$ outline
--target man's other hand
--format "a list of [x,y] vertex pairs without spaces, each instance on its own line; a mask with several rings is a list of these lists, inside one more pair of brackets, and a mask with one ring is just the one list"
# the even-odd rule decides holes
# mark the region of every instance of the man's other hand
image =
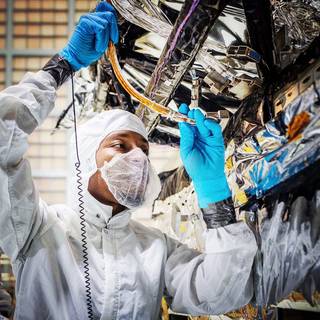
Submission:
[[205,209],[211,203],[221,201],[230,197],[230,190],[228,186],[224,170],[224,142],[221,127],[218,123],[210,119],[206,119],[202,112],[198,109],[194,109],[190,110],[186,104],[180,104],[179,112],[186,115],[190,118],[196,120],[196,126],[181,122],[179,125],[181,137],[180,144],[180,154],[186,170],[193,181],[198,198],[200,207]]

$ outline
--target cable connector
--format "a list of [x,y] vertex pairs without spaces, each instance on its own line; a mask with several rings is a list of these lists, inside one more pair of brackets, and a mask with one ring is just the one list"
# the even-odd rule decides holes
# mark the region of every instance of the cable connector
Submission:
[[228,47],[227,51],[227,55],[228,57],[232,57],[237,59],[248,60],[259,64],[262,58],[260,54],[258,52],[251,48],[247,46],[234,46],[232,45]]

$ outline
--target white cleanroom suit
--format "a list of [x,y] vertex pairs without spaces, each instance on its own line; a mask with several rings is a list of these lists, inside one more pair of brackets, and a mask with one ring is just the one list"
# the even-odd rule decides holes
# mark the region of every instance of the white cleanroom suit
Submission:
[[[253,292],[250,274],[256,250],[255,237],[243,222],[207,231],[205,253],[197,252],[169,238],[158,230],[148,228],[130,219],[131,213],[128,209],[111,218],[112,208],[98,203],[85,189],[84,197],[94,319],[159,319],[161,298],[165,291],[172,299],[171,307],[175,311],[194,314],[220,314],[248,303]],[[43,121],[53,108],[56,95],[56,83],[50,74],[40,70],[37,74],[28,73],[19,84],[5,89],[0,96],[0,247],[11,257],[16,278],[16,291],[17,303],[15,319],[49,319],[66,320],[87,319],[86,303],[79,215],[77,205],[70,207],[59,205],[49,206],[40,199],[34,186],[29,163],[23,156],[28,147],[27,138]],[[92,167],[91,159],[81,158],[84,183]],[[92,157],[101,139],[99,125],[96,125],[97,134],[95,146],[87,146],[87,155]],[[82,136],[87,133],[79,129],[80,149]],[[86,150],[80,150],[81,157],[85,155]]]

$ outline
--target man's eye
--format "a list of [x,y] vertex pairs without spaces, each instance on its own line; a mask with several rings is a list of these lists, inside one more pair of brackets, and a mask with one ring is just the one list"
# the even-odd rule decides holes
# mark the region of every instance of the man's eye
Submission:
[[120,143],[115,143],[117,144],[113,144],[112,147],[115,148],[119,148],[119,149],[123,148],[124,145]]

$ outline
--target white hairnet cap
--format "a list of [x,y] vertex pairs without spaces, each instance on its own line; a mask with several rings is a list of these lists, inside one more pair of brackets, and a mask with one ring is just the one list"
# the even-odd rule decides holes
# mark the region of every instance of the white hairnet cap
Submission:
[[129,112],[123,110],[117,109],[119,110],[113,110],[105,111],[97,115],[80,126],[79,127],[79,132],[85,132],[86,136],[90,136],[99,137],[97,136],[105,137],[111,133],[116,131],[125,130],[129,130],[137,133],[143,136],[147,141],[147,132],[143,123],[137,116]]
[[[96,165],[95,154],[101,142],[105,137],[114,132],[124,130],[132,131],[139,134],[148,140],[147,132],[143,123],[137,116],[129,112],[122,110],[112,110],[108,111],[102,112],[78,127],[78,141],[79,153],[81,164],[81,169],[84,174],[96,169]],[[74,137],[71,142],[75,143]]]

